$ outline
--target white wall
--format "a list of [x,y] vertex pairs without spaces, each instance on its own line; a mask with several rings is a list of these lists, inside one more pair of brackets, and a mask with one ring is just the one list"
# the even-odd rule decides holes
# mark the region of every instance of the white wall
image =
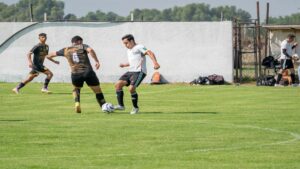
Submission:
[[[232,42],[232,22],[128,22],[126,23],[43,23],[33,26],[26,30],[18,34],[10,41],[0,48],[0,81],[13,82],[17,82],[25,78],[30,70],[26,59],[26,55],[33,46],[38,43],[38,34],[42,32],[47,33],[48,37],[47,43],[50,47],[50,51],[56,51],[71,44],[70,39],[75,35],[79,35],[84,38],[84,42],[94,48],[102,64],[101,69],[97,72],[101,82],[115,82],[126,70],[118,67],[119,63],[127,61],[126,50],[122,43],[121,37],[126,34],[130,33],[134,35],[137,43],[141,43],[153,51],[156,55],[161,67],[159,71],[169,82],[189,82],[200,75],[220,74],[224,76],[225,80],[229,82],[233,82],[233,65]],[[57,58],[61,61],[61,65],[55,65],[48,61],[44,64],[54,72],[53,82],[70,82],[70,70],[65,58]],[[148,69],[148,75],[144,82],[149,82],[154,71],[150,57],[147,61]],[[46,77],[42,75],[35,81],[42,81]],[[12,26],[11,30],[15,28],[12,25],[2,26],[0,22],[0,27],[7,27]]]
[[0,44],[1,44],[8,38],[16,32],[20,30],[25,27],[29,26],[36,23],[32,22],[21,22],[23,23],[17,22],[0,22]]

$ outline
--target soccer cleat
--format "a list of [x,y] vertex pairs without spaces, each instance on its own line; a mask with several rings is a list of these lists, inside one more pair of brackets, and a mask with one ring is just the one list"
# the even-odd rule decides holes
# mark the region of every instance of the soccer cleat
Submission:
[[15,88],[11,90],[16,94],[19,94],[19,89],[17,88]]
[[290,85],[293,87],[298,87],[299,85],[295,83],[295,84]]
[[131,111],[130,113],[131,115],[136,114],[139,112],[139,108],[135,108],[135,106]]
[[75,105],[75,112],[77,113],[81,113],[80,103],[78,102],[76,102]]
[[114,106],[114,110],[125,110],[125,107],[124,106],[116,105]]
[[51,94],[53,92],[50,91],[46,88],[42,88],[41,91],[43,93]]
[[283,85],[279,84],[275,84],[275,87],[285,87]]

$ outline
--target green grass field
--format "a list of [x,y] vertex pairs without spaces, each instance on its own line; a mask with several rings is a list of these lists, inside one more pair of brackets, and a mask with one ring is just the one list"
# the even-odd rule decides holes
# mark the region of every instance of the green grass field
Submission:
[[[17,95],[10,92],[16,83],[0,83],[0,169],[7,169],[300,169],[300,88],[281,88],[246,86],[191,86],[182,84],[153,86],[147,85],[140,85],[139,90],[140,108],[141,114],[135,115],[128,115],[131,108],[131,102],[128,91],[125,91],[126,111],[107,114],[101,112],[90,89],[86,87],[81,91],[82,113],[77,115],[73,109],[72,88],[70,84],[50,84],[50,88],[54,93],[49,95],[40,93],[41,83],[31,83],[21,90],[21,94]],[[116,103],[113,84],[101,84],[108,102]]]

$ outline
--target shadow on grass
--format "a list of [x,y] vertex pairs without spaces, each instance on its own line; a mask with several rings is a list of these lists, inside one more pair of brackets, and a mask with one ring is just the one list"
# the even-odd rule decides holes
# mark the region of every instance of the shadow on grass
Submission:
[[[72,95],[72,92],[54,92],[52,93],[50,94],[52,95]],[[95,95],[92,93],[86,93],[82,92],[84,93],[80,93],[80,95]]]
[[22,122],[27,120],[17,120],[19,119],[12,120],[14,119],[11,120],[7,119],[9,120],[1,119],[0,118],[0,122]]
[[[215,115],[220,113],[218,112],[199,112],[201,111],[197,112],[196,111],[186,112],[162,112],[156,111],[158,112],[141,112],[138,114],[145,115],[153,115],[158,114],[156,115],[163,114],[172,114],[185,115],[189,114],[189,115],[193,114],[194,115],[201,115],[199,114],[206,115]],[[129,114],[129,112],[126,112],[116,111],[111,114]]]
[[143,112],[146,114],[220,114],[217,112],[202,112],[198,111],[200,112],[192,111],[190,112]]

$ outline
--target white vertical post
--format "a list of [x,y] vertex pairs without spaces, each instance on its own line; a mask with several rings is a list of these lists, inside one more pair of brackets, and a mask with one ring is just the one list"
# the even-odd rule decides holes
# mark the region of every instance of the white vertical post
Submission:
[[131,20],[133,23],[134,19],[134,15],[132,11],[131,13]]
[[47,22],[47,13],[45,11],[44,16],[44,22]]

